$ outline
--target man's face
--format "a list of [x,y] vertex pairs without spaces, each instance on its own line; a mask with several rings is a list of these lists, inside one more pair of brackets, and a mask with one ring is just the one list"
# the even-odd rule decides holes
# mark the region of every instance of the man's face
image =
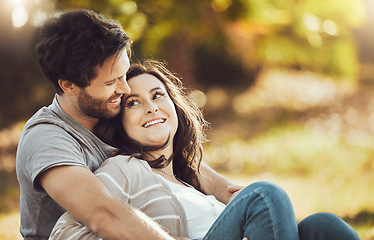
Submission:
[[99,73],[95,79],[91,80],[90,85],[84,88],[81,88],[78,97],[78,106],[83,114],[89,117],[100,119],[107,119],[112,118],[120,112],[121,100],[122,95],[131,93],[126,80],[126,73],[128,70],[130,65],[126,50],[116,59],[113,57],[108,58],[104,63],[102,67],[98,66],[95,70]]

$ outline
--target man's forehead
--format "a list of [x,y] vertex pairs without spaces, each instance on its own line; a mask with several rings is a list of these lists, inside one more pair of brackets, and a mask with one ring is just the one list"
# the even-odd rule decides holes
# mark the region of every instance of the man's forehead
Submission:
[[126,51],[120,55],[116,56],[111,56],[105,60],[102,66],[96,66],[94,70],[96,71],[97,75],[106,78],[109,82],[109,80],[116,79],[125,75],[128,69],[130,64],[127,55]]

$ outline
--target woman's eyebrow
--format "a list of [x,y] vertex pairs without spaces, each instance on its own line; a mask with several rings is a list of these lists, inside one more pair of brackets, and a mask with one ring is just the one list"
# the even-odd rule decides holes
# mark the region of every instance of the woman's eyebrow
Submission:
[[124,102],[126,102],[128,98],[135,97],[139,97],[139,94],[130,94],[126,96],[125,97],[123,101]]
[[155,91],[161,89],[161,87],[155,87],[153,88],[149,91],[150,93]]
[[[126,95],[124,99],[124,103],[128,98],[135,97],[139,97],[139,94],[128,94],[130,95]],[[155,87],[153,88],[148,92],[151,93],[157,90],[162,89],[161,87]]]

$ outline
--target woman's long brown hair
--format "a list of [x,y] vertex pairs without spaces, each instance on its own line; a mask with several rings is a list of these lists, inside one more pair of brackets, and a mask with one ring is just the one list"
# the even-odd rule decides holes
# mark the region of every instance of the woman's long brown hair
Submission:
[[[148,161],[149,165],[154,168],[161,168],[166,167],[173,159],[173,170],[176,177],[201,191],[201,188],[197,176],[202,158],[203,152],[202,144],[205,139],[204,133],[204,129],[207,125],[200,110],[194,104],[190,102],[185,92],[181,81],[179,77],[168,70],[165,65],[157,61],[148,60],[141,64],[132,64],[126,75],[128,80],[142,74],[149,74],[154,76],[163,83],[168,94],[175,106],[178,119],[178,126],[173,143],[173,155],[169,158],[162,156],[152,161]],[[121,112],[114,119],[108,120],[101,120],[95,127],[95,134],[105,142],[118,148],[121,154],[131,155],[141,159],[151,151],[164,148],[165,144],[151,147],[143,146],[129,138],[123,127],[122,120],[124,108],[122,107]]]

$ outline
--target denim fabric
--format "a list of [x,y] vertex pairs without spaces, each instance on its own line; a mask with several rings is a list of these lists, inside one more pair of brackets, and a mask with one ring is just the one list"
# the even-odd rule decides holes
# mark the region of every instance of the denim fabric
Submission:
[[256,182],[243,189],[227,206],[210,229],[203,240],[241,240],[244,236],[251,240],[296,240],[300,239],[305,240],[332,240],[336,239],[343,240],[347,239],[354,240],[359,238],[356,232],[347,224],[341,219],[335,215],[328,213],[320,213],[310,216],[297,224],[292,205],[289,198],[285,192],[278,186],[268,182]]
[[323,240],[327,239],[336,240],[358,240],[360,239],[357,233],[345,222],[339,217],[331,213],[317,213],[310,216],[301,221],[298,225],[300,239],[305,240],[318,240],[322,239]]

